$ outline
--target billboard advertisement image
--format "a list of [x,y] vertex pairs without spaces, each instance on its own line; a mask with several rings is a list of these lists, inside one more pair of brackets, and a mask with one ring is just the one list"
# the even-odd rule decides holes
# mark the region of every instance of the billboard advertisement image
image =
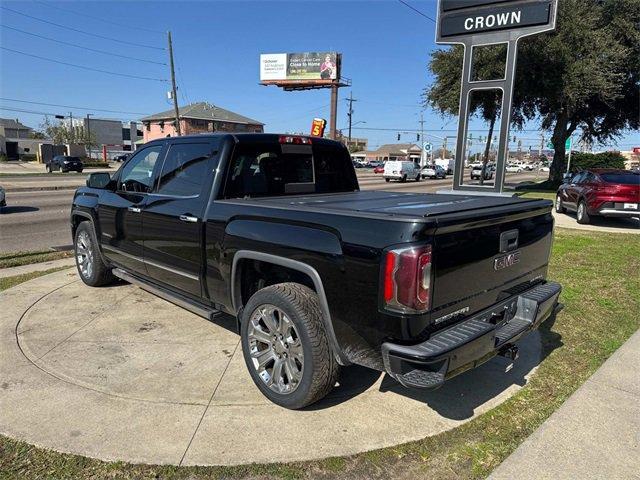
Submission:
[[308,81],[312,83],[330,83],[339,79],[338,53],[334,52],[307,52],[299,53],[260,54],[260,82],[273,83],[293,81],[298,82]]

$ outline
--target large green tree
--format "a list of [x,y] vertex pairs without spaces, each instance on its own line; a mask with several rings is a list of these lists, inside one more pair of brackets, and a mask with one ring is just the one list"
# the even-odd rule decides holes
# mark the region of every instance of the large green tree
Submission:
[[[566,166],[565,139],[578,131],[581,138],[587,141],[601,143],[613,140],[629,130],[638,129],[640,124],[640,0],[559,0],[556,31],[522,39],[519,43],[518,59],[512,111],[512,126],[520,128],[529,120],[538,120],[541,128],[552,132],[551,140],[555,151],[550,173],[551,182],[559,182]],[[446,115],[458,115],[462,59],[461,46],[433,51],[429,66],[435,77],[434,84],[425,90],[425,103]],[[492,58],[478,58],[478,68],[491,68],[485,63]],[[486,119],[484,110],[476,109],[475,113]]]

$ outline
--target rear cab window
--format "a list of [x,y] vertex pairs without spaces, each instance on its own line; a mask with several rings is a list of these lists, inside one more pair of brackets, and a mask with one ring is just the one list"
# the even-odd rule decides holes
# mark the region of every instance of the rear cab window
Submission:
[[224,192],[224,198],[248,198],[304,194],[348,192],[359,189],[350,157],[346,149],[318,142],[311,145],[283,144],[273,142],[255,143],[240,143],[236,145],[229,167]]

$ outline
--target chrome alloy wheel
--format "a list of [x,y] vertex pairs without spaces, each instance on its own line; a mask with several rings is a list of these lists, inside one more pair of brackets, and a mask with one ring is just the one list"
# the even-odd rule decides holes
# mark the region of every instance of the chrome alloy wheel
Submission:
[[581,202],[578,207],[577,213],[577,217],[578,219],[582,219],[584,217],[585,211],[585,207],[583,202]]
[[273,305],[263,304],[254,310],[250,318],[248,328],[248,341],[252,363],[262,381],[273,391],[280,394],[289,394],[296,390],[302,379],[304,364],[303,350],[300,338],[294,324],[284,312]]
[[91,278],[93,271],[94,256],[92,244],[89,236],[86,231],[81,231],[77,237],[76,250],[76,259],[79,270],[82,276],[86,279]]

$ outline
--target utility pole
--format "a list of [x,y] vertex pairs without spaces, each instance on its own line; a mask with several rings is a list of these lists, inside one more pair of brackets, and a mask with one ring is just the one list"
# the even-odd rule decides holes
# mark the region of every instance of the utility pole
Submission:
[[69,112],[70,123],[69,134],[69,140],[71,144],[73,144],[75,138],[73,126],[73,116],[72,112]]
[[168,48],[170,64],[170,72],[172,87],[172,94],[176,126],[176,130],[177,136],[181,136],[181,129],[179,117],[179,112],[177,96],[177,89],[175,79],[174,61],[172,45],[172,40],[171,33],[172,32],[168,31]]
[[541,133],[541,141],[539,150],[538,161],[539,161],[542,155],[542,151],[544,147],[545,138],[544,133]]
[[445,136],[443,140],[443,148],[441,152],[441,159],[444,160],[445,158],[447,147],[447,136]]
[[355,99],[353,99],[352,92],[350,92],[350,96],[347,100],[349,103],[349,107],[347,115],[348,115],[349,128],[348,131],[348,141],[347,143],[348,149],[351,142],[352,132],[352,121],[353,109],[352,105],[354,101],[358,101]]
[[423,145],[425,143],[424,136],[424,126],[423,111],[421,111],[420,116],[420,129],[421,133],[420,136],[420,144],[419,146],[421,150],[421,159],[420,163],[421,167],[424,167],[426,163],[425,155],[425,151]]

